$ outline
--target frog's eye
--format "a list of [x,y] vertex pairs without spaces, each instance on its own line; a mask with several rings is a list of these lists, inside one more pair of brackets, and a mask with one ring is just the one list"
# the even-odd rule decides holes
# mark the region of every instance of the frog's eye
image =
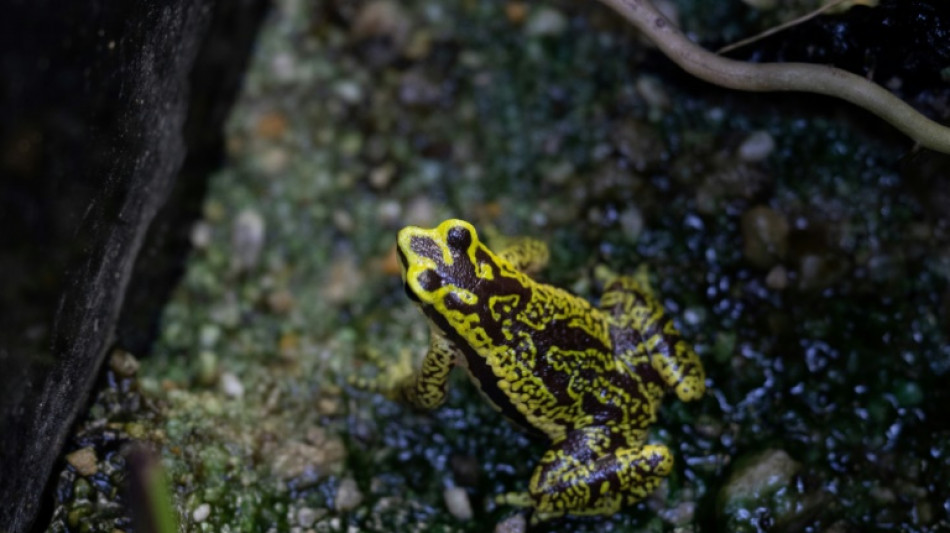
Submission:
[[470,232],[466,228],[459,226],[455,226],[448,231],[446,241],[449,247],[454,249],[465,250],[470,246],[472,239]]
[[437,289],[442,286],[442,278],[433,270],[429,269],[422,272],[417,278],[418,283],[420,287],[429,292],[435,291]]

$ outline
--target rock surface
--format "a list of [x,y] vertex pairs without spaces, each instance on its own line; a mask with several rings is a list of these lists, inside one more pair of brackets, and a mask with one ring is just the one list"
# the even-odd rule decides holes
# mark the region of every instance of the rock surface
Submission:
[[37,519],[51,470],[69,429],[83,409],[109,346],[116,342],[136,355],[148,349],[160,309],[177,278],[188,246],[190,223],[198,214],[208,174],[221,161],[221,126],[233,99],[266,4],[262,0],[130,3],[102,0],[69,5],[45,0],[10,5],[0,27],[0,228],[0,391],[0,531],[29,531]]

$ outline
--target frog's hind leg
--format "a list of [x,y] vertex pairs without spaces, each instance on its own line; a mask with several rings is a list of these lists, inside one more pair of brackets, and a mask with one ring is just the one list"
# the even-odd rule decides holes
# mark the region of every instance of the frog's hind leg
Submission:
[[607,428],[592,427],[570,432],[565,439],[557,443],[543,456],[532,477],[528,492],[503,494],[496,499],[500,503],[533,508],[535,513],[531,521],[536,522],[568,514],[579,515],[608,515],[651,494],[672,469],[673,459],[668,449],[660,445],[618,445],[616,438],[612,439]]
[[619,332],[617,342],[628,344],[627,349],[618,349],[617,353],[622,356],[626,353],[639,355],[626,363],[635,368],[645,354],[649,358],[650,364],[668,386],[672,387],[681,400],[688,401],[701,397],[705,390],[705,376],[700,360],[688,342],[684,340],[672,321],[654,295],[648,281],[648,275],[645,267],[641,267],[635,276],[619,276],[602,269],[597,276],[607,280],[599,308],[610,314],[612,323]]

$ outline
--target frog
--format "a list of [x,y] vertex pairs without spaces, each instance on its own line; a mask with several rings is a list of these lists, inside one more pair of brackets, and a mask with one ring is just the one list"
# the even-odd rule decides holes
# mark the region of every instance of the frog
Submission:
[[390,398],[421,409],[435,409],[446,400],[450,373],[455,366],[462,367],[488,403],[517,426],[548,439],[550,445],[534,469],[526,490],[498,494],[495,503],[529,509],[533,523],[567,515],[610,515],[649,496],[672,470],[674,458],[667,446],[647,442],[649,428],[656,420],[661,401],[671,389],[682,402],[696,400],[705,393],[705,373],[699,357],[668,316],[651,288],[645,268],[632,277],[601,271],[605,286],[598,306],[561,288],[535,281],[534,277],[550,261],[548,247],[536,238],[513,238],[497,254],[482,242],[472,223],[452,218],[432,228],[408,226],[398,231],[396,248],[406,295],[419,307],[429,324],[429,346],[420,368],[393,379],[384,391]]

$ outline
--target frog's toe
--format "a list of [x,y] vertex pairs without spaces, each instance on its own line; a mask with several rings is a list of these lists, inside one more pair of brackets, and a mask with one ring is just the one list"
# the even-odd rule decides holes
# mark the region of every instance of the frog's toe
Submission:
[[500,494],[495,497],[495,503],[501,505],[508,505],[516,507],[533,507],[534,503],[529,493],[527,492],[509,492],[507,493]]
[[565,512],[548,512],[536,511],[531,514],[530,523],[533,526],[535,526],[542,522],[550,520],[564,516]]
[[375,392],[377,388],[377,384],[373,380],[359,376],[353,375],[348,375],[346,379],[347,384],[357,389],[371,391]]
[[690,401],[698,399],[702,397],[705,391],[705,385],[704,381],[698,380],[685,380],[676,385],[675,390],[677,397],[683,401]]

